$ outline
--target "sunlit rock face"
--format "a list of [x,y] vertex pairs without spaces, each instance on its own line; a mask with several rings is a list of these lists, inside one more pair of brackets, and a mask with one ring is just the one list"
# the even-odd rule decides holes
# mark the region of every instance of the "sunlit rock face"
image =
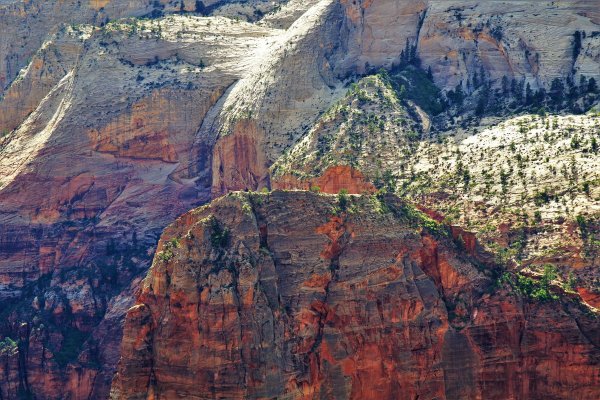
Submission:
[[154,8],[151,0],[129,1],[117,0],[69,1],[22,1],[17,0],[0,2],[0,23],[3,28],[0,34],[0,94],[4,91],[18,74],[20,69],[26,66],[30,58],[34,55],[48,35],[54,33],[60,29],[61,24],[80,24],[84,23],[99,24],[111,19],[130,16],[139,16],[151,13]]
[[[3,396],[14,397],[18,393],[31,393],[40,398],[106,398],[118,356],[122,318],[131,301],[138,277],[146,271],[161,230],[180,214],[209,200],[212,138],[197,135],[203,120],[229,86],[243,75],[249,64],[237,63],[247,54],[256,51],[268,42],[275,31],[221,17],[207,18],[176,15],[156,21],[127,21],[108,24],[104,27],[70,26],[48,40],[19,80],[12,84],[0,107],[7,132],[2,136],[0,208],[0,297],[6,317],[2,325],[3,337],[19,340],[17,350],[4,354],[0,369],[9,376],[7,385],[0,385]],[[15,369],[22,354],[28,354],[21,367]],[[37,101],[31,112],[25,110]]]
[[[505,2],[425,1],[405,2],[376,0],[372,1],[321,1],[295,22],[280,40],[230,92],[210,129],[217,136],[241,135],[257,155],[248,154],[238,157],[223,158],[224,153],[237,154],[231,147],[237,140],[225,138],[213,165],[213,195],[219,195],[235,189],[267,187],[269,180],[268,167],[277,160],[286,149],[301,138],[327,109],[346,92],[348,83],[359,75],[376,72],[380,68],[391,68],[401,63],[404,57],[411,59],[419,58],[422,69],[430,69],[435,83],[445,92],[460,86],[465,93],[474,91],[474,82],[485,80],[494,88],[499,88],[504,80],[526,81],[532,89],[549,88],[553,79],[571,76],[574,81],[599,76],[600,50],[600,36],[593,33],[599,28],[598,11],[590,2]],[[554,40],[546,40],[550,31]]]
[[[595,319],[570,302],[531,303],[501,286],[493,289],[493,264],[486,264],[477,252],[477,243],[459,250],[441,225],[432,230],[421,225],[425,220],[392,195],[382,199],[372,196],[351,197],[344,206],[337,196],[275,191],[270,194],[232,194],[182,216],[164,232],[152,268],[142,284],[136,304],[128,312],[124,332],[121,361],[110,396],[114,399],[197,397],[202,398],[386,399],[405,398],[445,399],[468,398],[591,398],[599,396],[597,363],[600,353]],[[562,364],[563,355],[568,354],[569,366]]]
[[[403,52],[418,55],[424,69],[431,67],[434,80],[445,91],[462,84],[467,93],[474,74],[483,72],[496,86],[504,76],[526,79],[533,87],[548,86],[554,77],[599,75],[598,11],[591,2],[510,2],[386,1],[290,1],[285,4],[260,1],[239,2],[231,1],[31,1],[0,1],[0,267],[1,340],[0,375],[8,378],[0,384],[1,397],[34,396],[41,399],[107,397],[119,354],[123,315],[134,302],[134,293],[149,266],[161,231],[180,214],[233,190],[254,190],[269,187],[310,189],[313,185],[330,194],[346,188],[355,193],[375,191],[365,172],[339,165],[307,180],[289,176],[274,181],[270,168],[288,149],[317,127],[322,116],[362,75],[399,64]],[[322,393],[314,384],[301,393]],[[576,30],[580,35],[580,48],[574,49]],[[593,304],[594,292],[581,292]],[[362,398],[373,395],[365,387]]]
[[[451,87],[461,83],[465,84],[483,69],[492,81],[499,83],[503,76],[524,78],[534,86],[548,86],[555,77],[563,78],[574,72],[576,76],[583,75],[590,77],[598,75],[598,68],[600,43],[594,34],[600,21],[598,11],[590,2],[582,1],[552,2],[522,2],[500,1],[483,2],[453,1],[431,1],[420,32],[418,50],[424,65],[432,67],[436,82],[445,87]],[[576,50],[575,33],[581,33],[581,42]]]

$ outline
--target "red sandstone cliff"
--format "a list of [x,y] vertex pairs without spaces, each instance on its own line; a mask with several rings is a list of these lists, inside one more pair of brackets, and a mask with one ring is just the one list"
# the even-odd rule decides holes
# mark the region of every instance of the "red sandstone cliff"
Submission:
[[[306,133],[325,111],[346,92],[353,74],[395,63],[408,40],[418,42],[418,51],[442,88],[451,89],[480,70],[480,60],[488,75],[498,81],[505,75],[549,85],[551,79],[571,72],[591,77],[598,69],[597,11],[590,2],[562,2],[554,10],[538,2],[508,7],[497,2],[481,2],[475,8],[462,1],[416,1],[290,1],[285,7],[294,13],[274,13],[258,26],[226,18],[202,18],[185,13],[152,20],[112,20],[121,16],[195,9],[193,0],[95,0],[90,2],[47,0],[0,1],[0,86],[0,322],[0,398],[75,399],[106,398],[119,354],[123,314],[132,304],[139,277],[145,274],[160,231],[179,214],[207,201],[211,194],[224,194],[229,190],[258,189],[269,184],[269,166]],[[529,359],[514,357],[519,366],[508,368],[520,383],[531,375],[532,392],[545,394],[568,390],[585,396],[595,375],[578,369],[583,378],[568,373],[558,379],[556,370],[547,376],[536,372],[550,365],[534,351]],[[319,186],[326,192],[372,190],[372,186],[354,171],[337,167],[312,182],[275,181],[285,188]],[[324,387],[345,386],[327,378],[321,366],[307,385],[301,373],[291,388],[308,386],[308,393],[326,393]],[[444,267],[422,270],[440,287],[464,284],[464,277]],[[531,327],[540,313],[560,325],[560,317],[543,307],[518,314]],[[574,29],[586,32],[578,59],[564,56],[571,52]],[[337,275],[323,271],[305,286],[320,291]],[[568,347],[550,343],[581,365],[577,338]],[[489,31],[495,24],[504,30],[504,43],[490,43]],[[598,305],[597,290],[579,290],[588,303]],[[324,322],[329,314],[315,304],[313,312]],[[499,368],[495,351],[489,350],[491,368]],[[273,18],[281,20],[274,26],[293,26],[284,32],[269,25]],[[293,326],[284,334],[308,336]],[[289,254],[293,262],[304,257],[303,252]],[[326,260],[339,252],[334,246],[324,256]],[[204,6],[234,2],[206,0]],[[575,332],[568,318],[563,331]],[[281,222],[281,241],[289,229]],[[590,281],[597,278],[596,270],[589,268]],[[489,320],[496,324],[497,312],[490,312]],[[168,376],[173,372],[164,368],[157,376]],[[440,371],[435,358],[432,362],[434,374]],[[377,140],[397,154],[398,148]],[[455,314],[464,316],[462,305]],[[383,153],[376,147],[378,161]],[[344,230],[328,234],[333,238]]]
[[365,176],[359,171],[348,166],[342,165],[329,167],[321,176],[315,178],[303,179],[298,178],[291,175],[286,175],[272,179],[271,186],[274,189],[287,189],[312,190],[332,194],[338,194],[342,189],[354,194],[369,193],[374,193],[376,190],[375,186],[367,180]]
[[229,398],[350,399],[588,399],[600,397],[600,333],[597,316],[583,313],[580,305],[568,299],[544,303],[523,299],[503,285],[494,287],[494,267],[460,253],[444,228],[435,224],[390,195],[383,200],[373,196],[351,197],[346,205],[338,203],[338,197],[308,193],[275,191],[269,195],[232,194],[182,216],[164,232],[152,268],[143,283],[135,305],[128,311],[122,347],[122,357],[111,393],[113,399]]

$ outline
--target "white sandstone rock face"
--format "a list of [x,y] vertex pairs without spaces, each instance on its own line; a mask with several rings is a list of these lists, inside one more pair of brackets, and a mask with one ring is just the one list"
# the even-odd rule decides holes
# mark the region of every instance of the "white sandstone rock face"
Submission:
[[370,69],[384,67],[388,68],[399,61],[400,55],[405,48],[407,39],[412,46],[417,42],[422,21],[426,14],[428,2],[423,0],[411,1],[376,0],[372,1],[341,1],[344,8],[345,25],[348,32],[347,52],[340,68],[351,70],[361,74]]
[[[567,76],[574,70],[577,79],[579,75],[596,76],[600,73],[600,36],[592,34],[598,30],[597,6],[594,2],[576,1],[557,2],[507,1],[488,1],[484,2],[462,1],[431,1],[421,30],[418,52],[425,66],[431,66],[437,83],[443,87],[452,88],[461,82],[465,83],[483,68],[489,78],[498,85],[503,76],[510,78],[524,78],[535,87],[548,87],[553,78]],[[574,35],[577,30],[584,35],[578,57],[574,58]]]
[[319,0],[289,0],[281,5],[274,11],[264,16],[258,23],[262,25],[265,25],[280,29],[287,29],[307,11],[321,1]]
[[[423,68],[431,67],[435,82],[444,90],[451,90],[461,83],[465,92],[472,91],[473,76],[483,74],[493,87],[499,87],[503,78],[529,82],[532,88],[548,87],[554,78],[572,76],[577,82],[581,76],[600,76],[600,35],[593,34],[598,28],[598,14],[593,5],[585,2],[539,2],[397,1],[385,0],[363,1],[339,1],[323,0],[310,9],[289,28],[279,43],[264,52],[262,59],[255,59],[256,66],[226,95],[216,121],[204,126],[224,136],[239,134],[250,139],[238,140],[224,137],[218,144],[213,163],[213,193],[217,195],[232,189],[257,188],[268,184],[267,168],[287,148],[307,131],[319,115],[344,93],[340,88],[352,77],[383,67],[388,68],[398,64],[407,47],[419,57]],[[574,57],[575,31],[582,33],[581,48]],[[238,147],[252,147],[251,154],[242,154]],[[274,17],[288,15],[285,7]],[[547,40],[549,32],[554,40]]]
[[[491,81],[498,84],[503,76],[527,79],[535,87],[543,86],[548,87],[552,79],[566,76],[574,71],[577,75],[594,76],[600,74],[600,37],[597,33],[599,24],[598,9],[594,2],[578,1],[555,2],[543,1],[410,1],[375,0],[354,2],[344,1],[346,23],[349,31],[349,50],[343,68],[356,68],[360,73],[369,68],[389,67],[397,61],[408,40],[410,45],[417,45],[416,53],[422,61],[423,68],[431,66],[437,83],[443,88],[450,89],[462,81],[467,89],[466,81],[483,68]],[[574,35],[578,31],[582,34],[581,47],[574,58]]]
[[0,69],[0,94],[8,86],[48,37],[61,29],[61,24],[75,24],[90,23],[99,24],[105,21],[126,16],[140,16],[151,12],[153,8],[151,0],[128,1],[124,0],[103,0],[81,1],[69,0],[63,1],[49,0],[35,0],[27,1],[19,0],[0,4]]
[[44,97],[74,68],[83,48],[83,44],[89,37],[93,29],[90,25],[74,29],[70,26],[65,26],[58,32],[42,44],[41,48],[36,52],[27,66],[20,71],[17,77],[6,91],[0,105],[0,126],[5,134],[17,128],[38,106]]
[[281,1],[252,0],[240,2],[236,0],[205,0],[201,1],[189,0],[88,0],[81,1],[70,0],[9,0],[0,2],[0,95],[9,86],[21,69],[26,66],[45,40],[68,25],[91,24],[98,26],[109,21],[125,17],[137,17],[166,13],[196,12],[254,19],[273,10]]
[[[268,29],[219,17],[204,18],[184,16],[169,16],[158,22],[111,24],[94,32],[86,42],[86,51],[17,129],[3,137],[0,164],[3,206],[0,217],[8,226],[16,220],[26,223],[54,224],[74,217],[98,218],[98,226],[111,226],[128,213],[134,226],[141,222],[149,229],[173,212],[183,212],[207,196],[202,192],[207,185],[197,181],[198,176],[207,166],[201,167],[193,150],[197,131],[205,115],[229,86],[243,75],[249,64],[237,61],[263,46],[263,41],[269,41],[274,32]],[[145,197],[172,198],[162,205],[157,204],[157,216],[148,226],[144,221],[148,212],[139,207]],[[30,185],[31,195],[23,197],[22,179],[27,176]],[[215,138],[206,137],[205,146],[211,146]],[[12,261],[8,258],[2,261],[8,267]],[[64,215],[68,208],[71,217]]]
[[217,134],[220,138],[216,145],[213,161],[213,196],[231,189],[246,189],[268,186],[268,168],[290,143],[298,139],[309,126],[340,92],[342,83],[334,73],[333,58],[339,57],[340,48],[335,43],[339,36],[341,21],[338,16],[339,6],[335,1],[324,0],[312,7],[273,43],[253,60],[254,66],[247,75],[234,86],[222,103],[215,121],[204,125],[201,134],[212,135]]

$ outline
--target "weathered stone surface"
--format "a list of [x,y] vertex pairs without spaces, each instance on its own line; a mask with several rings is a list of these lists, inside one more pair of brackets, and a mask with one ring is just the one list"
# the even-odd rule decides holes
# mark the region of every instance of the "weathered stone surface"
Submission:
[[[12,338],[19,344],[2,353],[0,392],[4,398],[33,395],[40,399],[104,397],[117,357],[122,313],[131,300],[132,281],[144,273],[161,230],[177,215],[232,189],[257,189],[271,184],[270,168],[292,144],[304,137],[329,107],[347,91],[347,85],[366,70],[396,64],[408,38],[443,89],[449,89],[481,67],[497,82],[507,70],[498,55],[498,47],[505,47],[516,78],[524,77],[536,87],[573,70],[568,60],[575,28],[585,33],[580,54],[574,63],[576,81],[582,74],[593,75],[598,65],[598,12],[592,2],[522,3],[534,10],[533,14],[494,2],[483,2],[472,10],[472,2],[396,1],[293,1],[256,25],[224,18],[195,18],[196,1],[0,1],[0,125],[0,265],[1,339]],[[254,1],[244,4],[208,0],[202,3],[212,13],[257,19],[252,10],[268,10],[272,2]],[[332,193],[346,184],[347,168],[316,183]],[[488,19],[505,27],[501,44],[490,42]],[[119,18],[127,16],[157,15],[161,13],[188,13],[149,21]],[[462,60],[446,56],[450,48],[468,49]],[[541,38],[549,25],[558,42]],[[356,190],[370,186],[350,175],[349,184],[357,183]],[[468,22],[457,19],[455,9],[461,9]],[[503,14],[510,9],[515,18]]]
[[217,153],[221,151],[221,146],[229,147],[237,141],[229,136],[251,136],[250,140],[240,138],[255,148],[245,150],[259,155],[258,164],[251,164],[251,171],[246,171],[248,157],[223,159],[217,154],[213,166],[213,194],[217,196],[224,193],[229,189],[255,189],[268,181],[268,168],[293,141],[297,140],[316,118],[340,92],[342,83],[335,74],[333,58],[339,57],[344,45],[340,43],[340,32],[342,25],[340,5],[333,1],[321,1],[305,13],[266,50],[262,57],[255,60],[257,65],[232,88],[223,101],[212,125],[206,127],[208,136],[218,135]]
[[295,189],[304,190],[310,190],[332,194],[337,194],[344,190],[351,194],[374,193],[376,190],[375,186],[367,180],[365,176],[359,171],[348,166],[340,165],[328,168],[321,176],[305,179],[290,175],[285,175],[278,177],[271,182],[271,188],[276,189],[291,190]]
[[[64,60],[65,75],[53,65],[43,64],[41,71],[56,70],[56,75],[39,74],[59,81],[46,95],[33,74],[26,74],[23,81],[31,82],[30,100],[44,97],[31,114],[13,131],[2,138],[0,157],[0,298],[4,318],[0,326],[1,335],[19,341],[17,352],[0,364],[0,374],[9,378],[0,387],[3,398],[30,395],[46,399],[78,398],[106,398],[118,356],[123,316],[133,295],[130,282],[147,269],[157,238],[164,227],[180,214],[207,201],[210,196],[210,152],[215,138],[196,135],[206,114],[247,66],[236,62],[269,40],[272,30],[222,18],[201,18],[175,15],[158,21],[109,23],[105,28],[77,27],[78,32],[90,37],[71,40],[80,47],[74,64]],[[7,97],[5,107],[17,104]]]
[[101,23],[108,20],[128,16],[139,16],[150,13],[153,9],[151,0],[130,1],[116,0],[92,1],[55,1],[36,0],[30,1],[17,0],[0,3],[0,25],[2,29],[0,33],[0,93],[2,93],[18,74],[21,69],[27,65],[29,60],[38,50],[47,37],[60,29],[61,24]]
[[[576,75],[597,76],[599,72],[598,68],[600,44],[597,37],[591,33],[597,30],[599,22],[597,7],[588,1],[539,2],[488,1],[484,2],[466,1],[430,1],[419,37],[418,52],[424,65],[431,66],[436,82],[445,88],[451,88],[462,82],[466,89],[468,80],[483,69],[492,81],[499,85],[503,76],[525,78],[533,87],[542,86],[548,88],[552,79],[567,76],[573,71]],[[574,58],[574,35],[576,31],[585,32],[580,51]]]
[[[480,240],[507,263],[519,268],[538,269],[545,264],[553,264],[559,268],[564,279],[571,279],[575,286],[587,288],[594,306],[594,295],[600,292],[597,274],[599,264],[600,206],[598,199],[600,187],[594,183],[600,178],[600,160],[595,139],[600,121],[597,114],[540,116],[532,114],[515,117],[487,117],[477,129],[463,129],[458,127],[443,134],[427,132],[417,115],[418,107],[401,98],[389,83],[391,75],[377,74],[361,79],[315,123],[309,132],[271,166],[272,187],[285,189],[298,188],[307,190],[335,170],[339,182],[345,182],[334,191],[322,190],[335,194],[342,186],[354,193],[360,193],[365,182],[370,182],[379,188],[406,196],[437,220],[465,226],[477,233]],[[354,180],[341,172],[354,168],[359,169],[364,177]]]
[[120,366],[110,396],[114,399],[228,398],[359,399],[423,398],[427,399],[594,398],[600,395],[598,318],[584,313],[569,300],[546,303],[529,302],[501,287],[486,295],[493,267],[482,265],[460,253],[451,240],[424,228],[396,197],[383,200],[389,211],[382,213],[374,196],[351,197],[347,206],[352,212],[331,213],[338,204],[337,197],[300,192],[274,192],[270,194],[232,194],[182,216],[166,230],[159,244],[159,252],[126,321]]
[[169,13],[193,12],[202,15],[215,14],[256,19],[255,11],[260,11],[259,15],[269,12],[280,1],[251,0],[247,1],[227,0],[204,0],[200,2],[193,0],[88,0],[84,1],[66,0],[5,0],[0,3],[0,24],[3,28],[0,32],[0,95],[14,81],[20,70],[28,65],[44,41],[50,36],[70,25],[89,24],[98,26],[119,18],[128,17],[154,16]]
[[[553,79],[570,77],[578,83],[581,76],[600,78],[600,36],[592,33],[598,30],[598,14],[595,6],[588,2],[574,1],[557,3],[537,2],[402,1],[388,0],[362,1],[320,1],[291,25],[278,44],[269,49],[253,70],[228,93],[211,129],[220,136],[237,135],[247,136],[246,130],[240,128],[240,119],[245,127],[253,127],[255,152],[266,156],[246,174],[246,165],[237,165],[237,159],[217,162],[213,169],[213,194],[218,195],[225,193],[226,189],[259,188],[269,179],[266,170],[285,150],[304,136],[328,108],[345,93],[344,85],[355,76],[400,64],[402,53],[407,51],[420,59],[423,69],[431,68],[435,82],[444,91],[450,91],[460,84],[466,94],[474,91],[473,78],[483,74],[493,88],[501,87],[502,77],[528,82],[533,89],[549,88]],[[576,31],[582,35],[581,48],[574,51]],[[556,40],[547,41],[548,31]],[[236,142],[228,137],[227,143]],[[223,174],[220,169],[231,171]]]

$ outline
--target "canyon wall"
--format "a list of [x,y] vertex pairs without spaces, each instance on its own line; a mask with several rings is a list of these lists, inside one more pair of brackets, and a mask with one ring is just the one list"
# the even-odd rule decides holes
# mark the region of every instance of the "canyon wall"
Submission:
[[[43,399],[106,397],[118,357],[123,314],[133,303],[133,294],[150,263],[160,232],[178,215],[229,191],[273,186],[269,169],[291,145],[301,139],[362,73],[396,64],[408,41],[444,91],[453,88],[482,67],[495,82],[506,74],[547,86],[553,77],[573,73],[593,76],[598,66],[598,12],[590,2],[530,3],[521,9],[489,1],[475,6],[470,2],[333,1],[290,2],[255,25],[231,18],[194,16],[196,2],[104,1],[2,1],[0,7],[0,159],[0,300],[2,307],[0,365],[2,399],[28,395]],[[329,175],[301,186],[317,185],[334,192],[359,175],[342,167],[343,179]],[[585,33],[576,60],[572,60],[575,29]],[[372,186],[361,179],[355,191],[372,191]],[[179,14],[144,20],[121,17],[157,16],[161,13]],[[543,39],[549,23],[556,42]],[[291,178],[280,187],[293,188],[299,183]],[[502,39],[495,38],[495,25],[502,26]],[[206,2],[204,6],[216,10],[221,2]],[[452,54],[455,48],[467,49],[463,55]]]
[[[41,54],[42,63],[33,65],[22,81],[29,98],[42,97],[39,105],[11,132],[1,138],[0,169],[0,297],[3,319],[1,327],[3,341],[19,343],[14,349],[10,345],[0,358],[0,375],[9,377],[0,383],[1,397],[34,396],[47,399],[106,398],[118,356],[123,314],[131,304],[137,277],[145,273],[161,230],[178,215],[210,199],[210,138],[196,137],[204,116],[245,69],[236,63],[242,52],[249,53],[270,37],[272,31],[230,19],[177,16],[157,22],[129,22],[108,24],[105,28],[80,27],[68,34],[89,36],[73,40],[75,62],[65,56],[58,65]],[[32,74],[59,80],[46,95],[35,89],[40,83]],[[17,93],[19,82],[11,86],[8,93]],[[184,35],[189,42],[172,40]],[[7,117],[17,117],[16,113],[6,112]]]
[[150,272],[143,282],[135,306],[128,311],[123,340],[122,357],[111,394],[112,399],[226,398],[231,399],[277,398],[304,399],[454,399],[527,398],[531,399],[594,398],[600,396],[600,375],[597,367],[600,356],[597,317],[586,314],[584,307],[567,298],[548,303],[526,300],[502,284],[494,286],[494,266],[458,247],[445,230],[394,197],[355,196],[343,204],[336,196],[276,191],[266,195],[234,193],[182,216],[164,232]]
[[[431,71],[434,82],[445,92],[460,86],[466,94],[475,91],[473,82],[486,80],[494,88],[500,87],[503,79],[528,82],[533,89],[549,88],[553,79],[570,77],[576,83],[582,77],[599,77],[600,44],[598,11],[592,3],[579,1],[561,2],[507,2],[431,1],[401,2],[389,0],[363,1],[340,1],[322,0],[291,26],[281,40],[229,93],[212,127],[213,134],[222,137],[231,135],[250,136],[249,144],[253,153],[264,154],[264,158],[256,157],[251,165],[247,163],[248,156],[239,158],[244,164],[238,165],[238,158],[220,159],[224,151],[220,147],[213,166],[213,195],[217,196],[230,190],[253,189],[267,186],[269,181],[268,167],[280,157],[283,152],[305,135],[327,109],[347,91],[347,86],[359,76],[399,65],[404,57],[418,60],[422,69]],[[236,154],[231,148],[236,139],[224,138],[222,144],[229,154]]]
[[129,16],[141,16],[149,13],[154,9],[151,0],[129,1],[118,0],[64,1],[41,1],[37,0],[29,1],[16,0],[0,3],[0,24],[3,28],[0,33],[0,94],[4,91],[12,82],[22,68],[26,66],[48,36],[54,34],[62,24],[81,24],[89,23],[98,25],[111,19]]

